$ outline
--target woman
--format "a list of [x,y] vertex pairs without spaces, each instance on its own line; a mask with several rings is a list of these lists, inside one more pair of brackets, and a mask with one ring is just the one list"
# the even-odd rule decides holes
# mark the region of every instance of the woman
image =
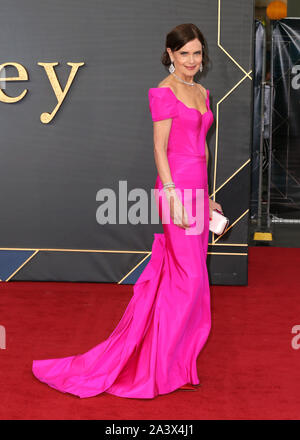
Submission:
[[[209,224],[209,210],[222,208],[218,203],[208,200],[207,171],[208,150],[205,140],[207,132],[213,121],[213,116],[209,106],[209,93],[199,84],[193,82],[193,77],[208,61],[203,35],[194,24],[184,24],[176,27],[167,35],[165,51],[161,62],[170,68],[170,74],[156,87],[149,89],[149,104],[153,122],[154,150],[158,174],[155,186],[157,193],[162,189],[163,197],[157,198],[158,208],[168,207],[169,222],[163,222],[164,234],[155,234],[150,261],[133,287],[134,293],[118,325],[107,339],[84,354],[54,359],[33,361],[32,373],[41,381],[62,392],[67,392],[85,398],[105,392],[122,397],[141,398],[151,398],[180,389],[195,390],[199,380],[197,375],[196,360],[209,335],[211,323],[209,285],[206,264]],[[202,222],[196,231],[192,216],[192,206],[201,199],[203,208],[195,223]],[[185,189],[192,190],[192,196],[186,196]]]

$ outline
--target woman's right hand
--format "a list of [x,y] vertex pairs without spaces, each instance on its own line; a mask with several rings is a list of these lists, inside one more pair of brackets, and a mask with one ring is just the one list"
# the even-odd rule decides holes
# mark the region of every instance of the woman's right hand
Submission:
[[170,211],[170,216],[174,224],[184,229],[189,228],[188,218],[186,210],[184,206],[179,198],[176,193],[175,188],[167,188],[165,191],[167,200],[168,200]]

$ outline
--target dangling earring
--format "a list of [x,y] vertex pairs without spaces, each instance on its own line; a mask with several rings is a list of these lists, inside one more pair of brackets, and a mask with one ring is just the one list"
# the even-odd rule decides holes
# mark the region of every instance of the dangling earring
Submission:
[[169,71],[171,74],[174,73],[175,69],[175,67],[173,63],[173,61],[172,61],[169,67]]
[[203,66],[201,62],[200,69],[199,69],[201,73],[203,70]]

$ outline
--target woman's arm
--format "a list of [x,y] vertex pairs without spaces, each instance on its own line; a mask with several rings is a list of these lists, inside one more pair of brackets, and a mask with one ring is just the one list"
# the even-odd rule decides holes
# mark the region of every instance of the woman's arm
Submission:
[[[161,182],[164,184],[173,180],[171,174],[167,155],[167,149],[170,130],[171,128],[172,118],[162,120],[153,122],[154,155],[156,166]],[[185,229],[189,227],[187,212],[182,204],[173,187],[170,187],[166,189],[166,193],[167,199],[170,205],[170,214],[174,224]]]
[[154,122],[153,123],[153,130],[154,152],[154,157],[157,169],[161,182],[164,184],[172,181],[172,178],[168,161],[167,156],[167,149],[170,130],[171,128],[172,118]]
[[207,143],[205,140],[205,150],[206,158],[207,168],[208,166],[209,154],[208,145],[207,147]]

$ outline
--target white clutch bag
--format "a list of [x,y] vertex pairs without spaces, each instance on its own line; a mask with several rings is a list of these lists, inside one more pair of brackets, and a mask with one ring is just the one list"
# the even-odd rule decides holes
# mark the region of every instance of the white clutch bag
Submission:
[[212,213],[212,218],[209,222],[209,230],[218,235],[220,235],[224,233],[229,223],[229,219],[222,214],[219,210],[213,210]]

